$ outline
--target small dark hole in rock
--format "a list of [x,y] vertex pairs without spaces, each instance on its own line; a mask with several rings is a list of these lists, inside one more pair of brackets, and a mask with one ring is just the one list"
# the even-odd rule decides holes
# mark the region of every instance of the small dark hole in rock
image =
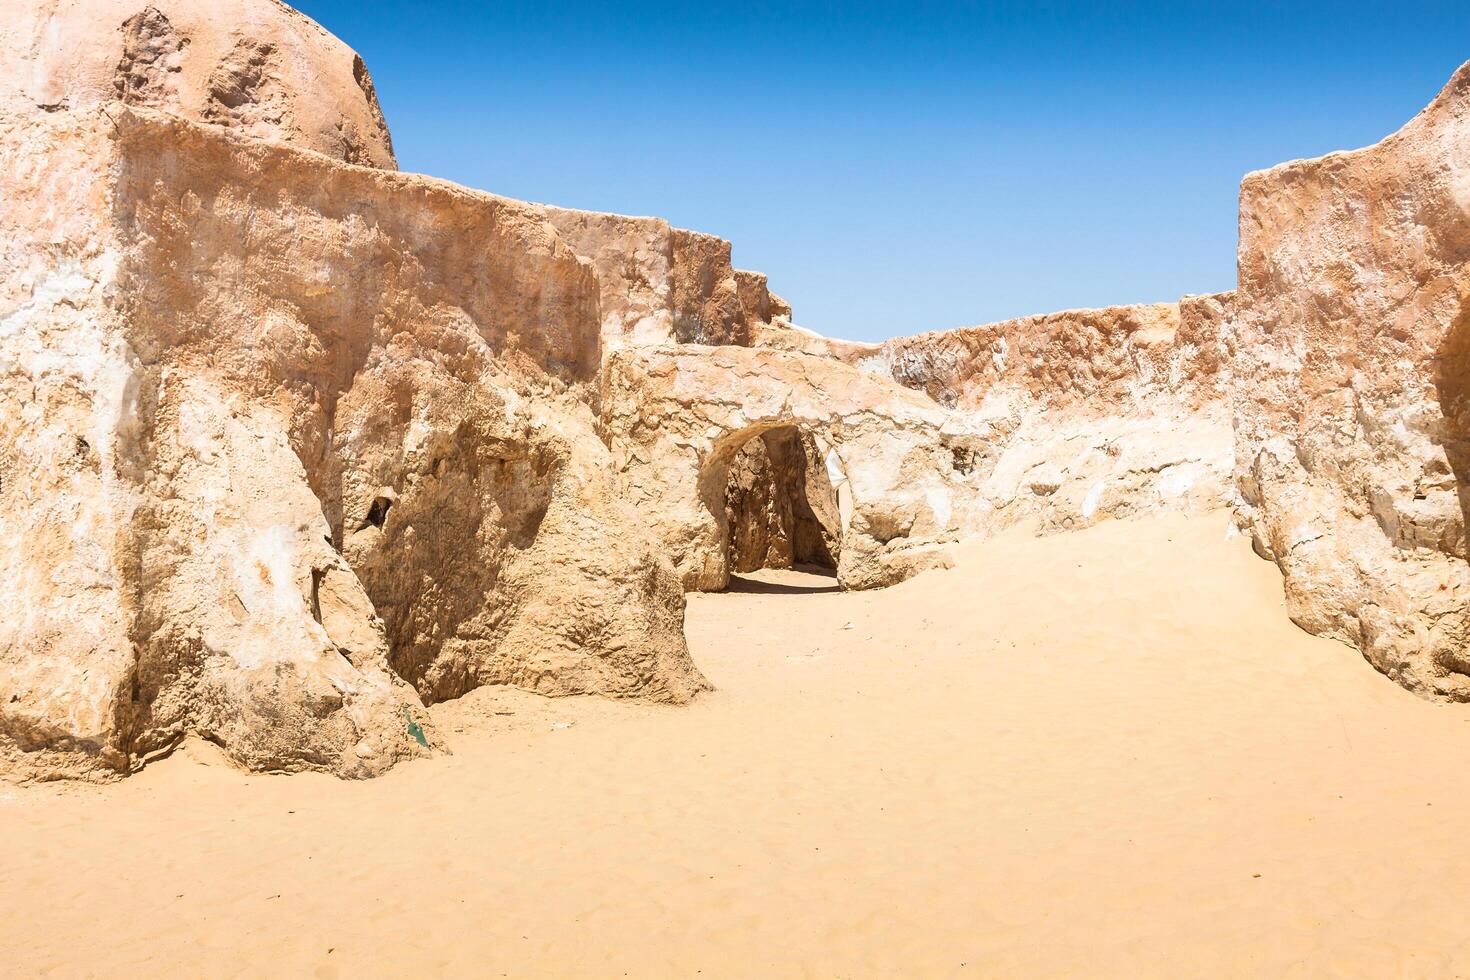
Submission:
[[370,525],[380,528],[384,526],[387,514],[392,505],[392,501],[388,497],[380,496],[373,500],[365,520],[359,529],[365,528]]
[[975,451],[969,448],[956,446],[952,448],[952,467],[955,472],[966,475],[973,471],[975,463]]

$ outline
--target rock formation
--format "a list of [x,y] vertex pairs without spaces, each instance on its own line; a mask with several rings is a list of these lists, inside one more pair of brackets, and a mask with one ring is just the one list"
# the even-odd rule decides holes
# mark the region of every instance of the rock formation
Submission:
[[626,497],[655,531],[688,589],[723,589],[730,575],[727,494],[731,462],[750,440],[773,430],[794,428],[811,442],[824,464],[838,509],[838,578],[846,588],[868,588],[894,583],[925,569],[949,564],[943,548],[977,519],[969,510],[977,504],[960,463],[975,452],[975,440],[926,397],[846,364],[810,355],[729,346],[643,348],[608,353],[601,396],[604,428]]
[[1469,66],[1462,68],[1434,102],[1399,132],[1370,148],[1287,164],[1247,176],[1241,187],[1237,329],[1233,344],[1236,469],[1245,519],[1257,551],[1282,568],[1291,617],[1306,629],[1356,644],[1375,666],[1414,691],[1470,701],[1466,504],[1470,499],[1466,387],[1470,379],[1470,73]]
[[682,638],[683,590],[725,588],[732,573],[810,562],[832,566],[843,588],[879,587],[946,564],[948,543],[1020,523],[1053,532],[1162,508],[1200,511],[1234,503],[1258,550],[1281,566],[1294,619],[1360,646],[1377,667],[1421,693],[1467,700],[1465,518],[1470,372],[1470,68],[1406,129],[1376,147],[1249,175],[1242,186],[1239,290],[1153,305],[1070,311],[866,344],[826,339],[799,328],[761,274],[733,268],[730,243],[660,221],[526,204],[395,171],[389,135],[362,60],[312,22],[274,0],[232,0],[206,9],[169,0],[21,0],[0,28],[0,592],[0,772],[98,778],[134,770],[197,735],[249,768],[368,775],[447,746],[422,708],[486,684],[680,703],[707,687]]
[[[249,767],[369,775],[440,744],[421,706],[485,683],[513,683],[551,694],[588,692],[682,702],[706,685],[687,656],[679,584],[618,495],[592,406],[600,368],[599,285],[592,266],[564,244],[539,209],[421,178],[353,165],[292,147],[300,133],[270,138],[128,101],[47,106],[9,97],[0,124],[6,207],[0,213],[0,494],[5,532],[0,561],[12,584],[0,593],[0,752],[23,774],[97,775],[134,769],[191,735],[212,739]],[[97,45],[127,45],[127,30],[93,40]],[[180,49],[204,52],[186,33]]]
[[360,57],[313,21],[277,0],[149,0],[7,0],[4,19],[0,19],[0,105],[9,104],[9,111],[104,112],[114,103],[158,109],[255,137],[283,141],[351,163],[388,169],[396,167],[391,141],[368,70]]
[[1201,512],[1222,505],[1229,492],[1232,465],[1230,417],[1225,398],[1225,331],[1233,295],[1187,297],[1177,303],[1072,311],[901,338],[876,345],[826,340],[778,320],[759,332],[758,345],[834,358],[921,392],[948,411],[947,428],[970,433],[968,455],[957,461],[977,502],[962,509],[971,516],[953,528],[957,534],[985,533],[1025,521],[1049,530],[1078,528],[1102,519],[1167,508]]

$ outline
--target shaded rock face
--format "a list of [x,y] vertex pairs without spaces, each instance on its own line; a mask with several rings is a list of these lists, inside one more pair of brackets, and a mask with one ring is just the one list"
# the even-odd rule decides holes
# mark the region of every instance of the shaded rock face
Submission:
[[1429,107],[1397,133],[1367,149],[1287,164],[1247,176],[1240,190],[1239,327],[1233,350],[1236,462],[1244,519],[1257,550],[1282,568],[1290,615],[1306,629],[1354,643],[1377,668],[1420,694],[1470,701],[1469,623],[1470,579],[1465,560],[1467,326],[1470,291],[1470,69],[1467,65]]
[[180,0],[7,0],[4,19],[0,19],[0,104],[13,112],[31,110],[96,112],[114,100],[228,128],[251,136],[282,141],[354,164],[389,169],[396,167],[390,136],[370,76],[361,58],[309,18],[275,0],[210,0],[209,4]]
[[790,568],[797,565],[817,566],[836,570],[840,550],[841,524],[836,494],[813,436],[794,427],[783,427],[766,432],[748,441],[729,463],[725,498],[728,533],[728,561],[732,573],[745,573],[764,568]]

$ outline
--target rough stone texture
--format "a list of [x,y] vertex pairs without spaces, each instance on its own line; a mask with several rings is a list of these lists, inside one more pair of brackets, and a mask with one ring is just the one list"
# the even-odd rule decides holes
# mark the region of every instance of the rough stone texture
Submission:
[[358,55],[310,19],[277,0],[38,0],[6,0],[4,17],[0,19],[0,110],[106,112],[110,102],[161,109],[190,119],[227,127],[252,136],[284,141],[355,164],[392,169],[396,167],[391,141],[368,70]]
[[1465,529],[1470,465],[1470,203],[1470,66],[1465,66],[1431,105],[1398,132],[1371,148],[1286,164],[1247,176],[1240,189],[1239,318],[1233,365],[1237,475],[1244,502],[1243,518],[1258,551],[1282,569],[1290,616],[1307,630],[1355,643],[1378,669],[1420,694],[1470,701],[1467,606],[1470,596]]
[[542,207],[545,219],[577,253],[591,260],[599,280],[602,310],[602,345],[607,351],[627,346],[655,346],[672,343],[749,344],[754,333],[773,317],[791,312],[785,302],[769,293],[764,275],[732,269],[730,243],[714,236],[676,229],[661,219]]
[[0,771],[43,778],[131,772],[196,734],[251,768],[369,775],[443,745],[421,707],[489,683],[682,703],[706,687],[682,639],[683,589],[723,589],[732,571],[825,559],[845,588],[879,587],[946,564],[948,542],[1023,522],[1054,531],[1162,508],[1201,510],[1237,501],[1256,548],[1283,569],[1291,615],[1306,628],[1357,644],[1377,667],[1418,692],[1470,701],[1466,518],[1470,438],[1470,66],[1415,121],[1376,147],[1251,174],[1242,185],[1239,290],[1162,304],[1070,311],[860,345],[799,329],[762,275],[732,268],[730,243],[660,221],[526,204],[394,171],[391,145],[365,66],[337,40],[277,1],[18,0],[0,24],[0,592]]
[[923,396],[839,362],[809,355],[729,346],[628,349],[609,353],[605,363],[602,393],[603,425],[625,493],[663,542],[687,589],[724,589],[730,574],[726,498],[731,460],[754,436],[791,426],[810,436],[825,465],[838,502],[841,535],[838,577],[844,588],[871,588],[899,581],[925,569],[949,564],[944,546],[975,520],[971,480],[955,464],[975,451],[970,435],[948,428],[948,414]]
[[42,776],[129,771],[193,734],[212,739],[248,767],[369,775],[422,750],[408,728],[422,703],[497,681],[555,694],[591,692],[680,702],[706,685],[686,655],[679,584],[616,495],[590,406],[599,364],[598,287],[591,265],[570,251],[536,209],[438,182],[357,167],[117,102],[103,113],[41,112],[0,118],[6,199],[0,303],[0,491],[4,502],[0,565],[11,584],[0,596],[0,747],[11,770]]
[[763,568],[787,568],[804,565],[835,569],[840,552],[841,522],[836,494],[813,435],[790,426],[765,432],[742,446],[731,461],[725,497],[729,544],[729,562],[732,572],[744,573]]
[[981,535],[1021,522],[1035,522],[1044,530],[1058,530],[1165,508],[1197,512],[1221,506],[1230,498],[1232,466],[1230,420],[1223,393],[1232,294],[1188,297],[1176,303],[1070,311],[901,338],[876,345],[826,339],[778,319],[756,331],[756,345],[832,358],[920,391],[949,412],[949,428],[973,436],[956,465],[964,469],[979,500],[966,511],[980,516],[956,530]]

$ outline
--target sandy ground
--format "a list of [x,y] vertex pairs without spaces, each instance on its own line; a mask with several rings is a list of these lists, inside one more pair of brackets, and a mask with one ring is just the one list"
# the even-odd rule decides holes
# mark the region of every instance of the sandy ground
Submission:
[[1278,574],[1214,517],[1117,522],[1072,535],[965,545],[960,566],[880,593],[840,594],[812,575],[765,572],[738,592],[690,598],[690,646],[720,691],[683,710],[487,690],[434,710],[456,753],[359,784],[312,776],[245,776],[196,747],[115,786],[0,787],[0,972],[8,976],[947,976],[1455,976],[1470,965],[1470,782],[1458,776],[1470,754],[1470,708],[1423,703],[1374,673],[1352,649],[1303,635],[1284,618]]

